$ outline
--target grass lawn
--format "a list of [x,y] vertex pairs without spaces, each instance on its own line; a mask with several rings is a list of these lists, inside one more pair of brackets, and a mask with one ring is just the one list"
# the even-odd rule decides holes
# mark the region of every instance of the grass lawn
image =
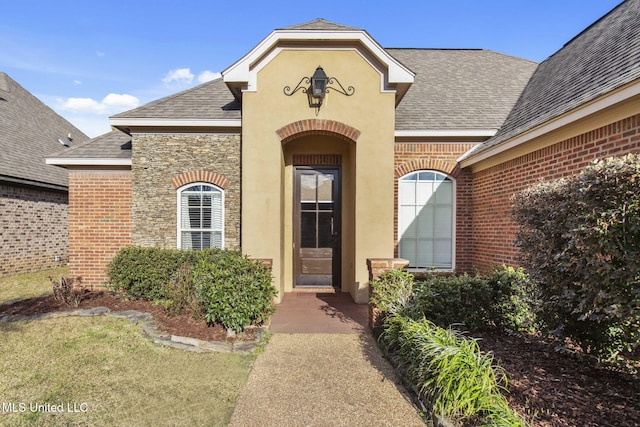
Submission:
[[[0,323],[0,425],[14,426],[27,425],[140,426],[189,425],[227,426],[239,393],[246,382],[254,356],[214,353],[193,353],[156,345],[144,338],[139,328],[125,320],[106,317],[90,318],[68,318]],[[26,277],[0,278],[0,301],[42,294],[49,286],[47,274],[35,273],[33,281]],[[37,281],[46,281],[47,285],[35,286]],[[31,295],[25,294],[27,287],[33,289]],[[52,412],[61,408],[64,413]]]
[[62,276],[68,275],[68,267],[59,267],[31,273],[19,274],[4,277],[0,277],[0,304],[8,300],[38,296],[44,295],[52,293],[52,285],[49,276],[57,280]]

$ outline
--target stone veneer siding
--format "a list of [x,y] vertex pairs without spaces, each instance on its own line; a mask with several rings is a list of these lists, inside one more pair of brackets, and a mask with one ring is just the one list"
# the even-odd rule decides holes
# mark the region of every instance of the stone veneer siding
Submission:
[[[45,190],[37,187],[19,186],[10,184],[0,184],[0,260],[0,276],[10,274],[27,272],[64,265],[68,260],[68,227],[67,223],[68,207],[68,199],[66,191]],[[55,257],[60,257],[60,261],[55,261]]]
[[577,174],[595,159],[617,156],[640,151],[640,115],[635,115],[511,160],[473,174],[473,265],[483,272],[502,264],[517,265],[517,249],[514,245],[517,228],[515,223],[509,217],[510,205],[513,194],[541,180],[552,180]]
[[81,277],[80,285],[88,287],[104,286],[107,277],[106,270],[108,264],[121,248],[131,245],[131,172],[127,170],[70,170],[69,175],[69,253],[70,277]]
[[436,170],[447,174],[455,178],[456,188],[456,197],[455,268],[457,272],[473,272],[472,255],[472,224],[471,213],[472,181],[471,172],[458,168],[457,159],[476,144],[470,143],[396,143],[394,151],[395,163],[394,202],[394,255],[398,257],[398,179],[411,172],[419,170]]
[[133,232],[133,244],[137,246],[173,248],[177,247],[177,192],[173,184],[175,177],[197,171],[202,176],[203,171],[228,179],[228,183],[224,189],[225,215],[224,244],[226,249],[240,249],[240,135],[228,133],[191,133],[187,134],[133,134],[132,145],[132,183],[133,203],[132,210]]

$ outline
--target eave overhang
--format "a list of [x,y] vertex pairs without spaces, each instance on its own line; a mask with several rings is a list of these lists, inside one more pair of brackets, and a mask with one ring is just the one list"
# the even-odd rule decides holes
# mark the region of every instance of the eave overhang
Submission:
[[[501,155],[506,155],[506,152],[568,127],[573,124],[582,123],[589,118],[603,112],[631,102],[640,103],[640,81],[635,81],[572,110],[525,131],[490,148],[474,154],[475,148],[464,154],[457,160],[463,168],[484,164],[483,169],[492,165],[491,159]],[[584,133],[607,124],[594,120],[586,123],[578,131]],[[555,141],[551,140],[547,146]],[[541,148],[536,145],[535,149]]]
[[238,100],[244,91],[257,91],[257,73],[274,57],[282,50],[291,48],[322,49],[353,49],[357,51],[381,72],[381,90],[385,91],[396,90],[396,105],[400,101],[410,86],[414,82],[415,74],[390,55],[364,30],[282,30],[274,31],[243,57],[222,72],[224,81]]

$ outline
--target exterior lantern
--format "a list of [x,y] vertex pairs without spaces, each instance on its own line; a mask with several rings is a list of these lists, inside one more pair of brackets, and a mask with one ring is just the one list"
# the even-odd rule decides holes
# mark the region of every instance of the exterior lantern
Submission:
[[345,89],[336,77],[329,77],[319,65],[311,77],[303,77],[293,90],[290,86],[284,86],[283,91],[286,96],[291,96],[299,91],[306,94],[308,98],[309,106],[315,108],[318,113],[326,94],[331,90],[338,92],[346,96],[352,96],[355,92],[354,86],[349,86]]
[[316,101],[318,105],[321,105],[326,93],[327,85],[329,79],[321,66],[318,66],[315,71],[311,78],[311,95]]

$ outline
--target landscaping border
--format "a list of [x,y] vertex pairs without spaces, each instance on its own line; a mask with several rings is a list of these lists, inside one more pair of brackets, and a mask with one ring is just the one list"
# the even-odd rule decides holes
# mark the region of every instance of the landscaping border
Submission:
[[87,317],[108,316],[127,319],[130,323],[140,325],[143,335],[154,343],[182,350],[197,352],[211,352],[234,353],[247,355],[260,348],[267,329],[263,327],[253,327],[258,329],[256,341],[237,341],[232,343],[215,341],[206,341],[194,338],[173,335],[159,330],[150,313],[135,310],[117,311],[112,311],[107,307],[101,306],[88,309],[78,309],[45,313],[30,315],[0,314],[0,323],[6,323],[20,321],[27,321],[62,318],[67,317]]

